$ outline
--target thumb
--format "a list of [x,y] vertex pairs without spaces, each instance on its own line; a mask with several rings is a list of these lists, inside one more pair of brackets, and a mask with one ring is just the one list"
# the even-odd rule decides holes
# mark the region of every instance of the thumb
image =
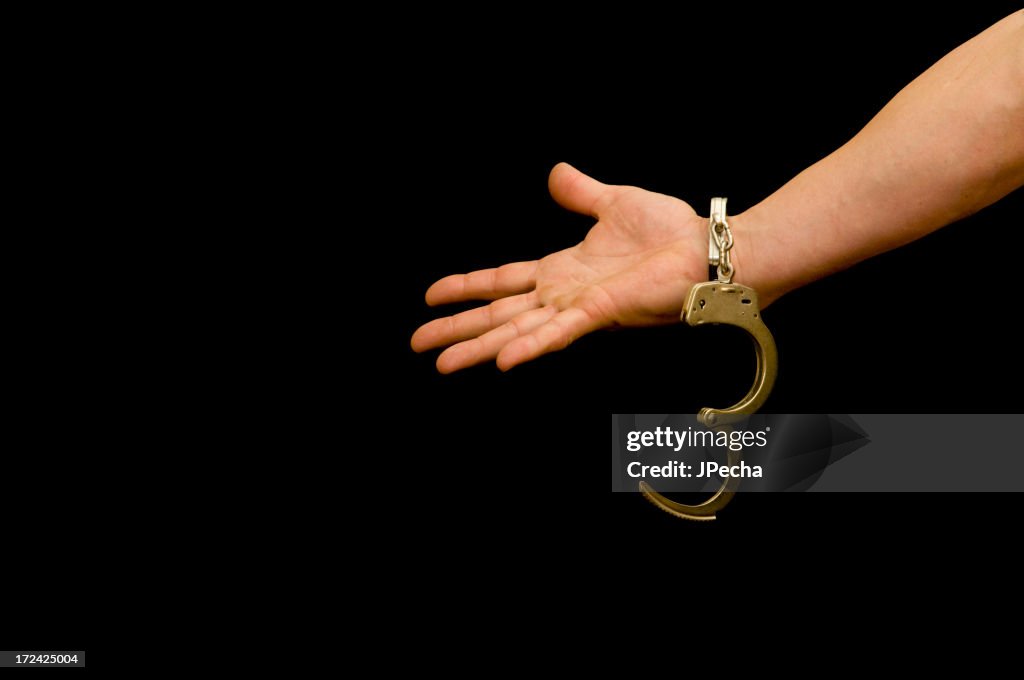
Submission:
[[613,188],[594,179],[576,169],[567,163],[556,164],[549,176],[549,190],[552,196],[561,206],[578,213],[587,214],[597,218],[597,206],[601,198],[607,195]]

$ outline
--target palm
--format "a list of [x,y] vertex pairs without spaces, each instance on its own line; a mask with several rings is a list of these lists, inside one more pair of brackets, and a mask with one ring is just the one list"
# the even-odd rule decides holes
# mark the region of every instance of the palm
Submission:
[[685,295],[693,283],[707,273],[706,260],[701,257],[703,228],[697,215],[687,204],[675,198],[630,187],[619,189],[611,199],[600,208],[600,218],[581,243],[540,260],[536,277],[536,286],[542,304],[554,304],[562,309],[576,305],[601,322],[597,325],[648,325],[678,321]]
[[427,302],[437,304],[473,299],[496,299],[490,305],[427,323],[413,335],[412,346],[418,351],[455,343],[438,358],[438,369],[446,373],[497,357],[499,367],[505,370],[548,352],[562,349],[582,335],[604,327],[650,325],[677,321],[688,289],[706,274],[706,236],[700,219],[686,203],[671,197],[634,188],[606,186],[563,164],[551,172],[551,193],[564,207],[599,218],[582,243],[537,261],[514,263],[495,269],[447,277],[434,284],[427,293]]

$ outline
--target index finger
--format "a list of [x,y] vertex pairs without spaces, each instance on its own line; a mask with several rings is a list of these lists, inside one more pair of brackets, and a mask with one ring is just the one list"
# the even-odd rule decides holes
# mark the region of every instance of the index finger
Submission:
[[447,276],[434,283],[426,292],[426,303],[431,306],[468,300],[491,300],[527,292],[534,288],[538,261],[507,263],[500,267],[475,271],[470,273]]

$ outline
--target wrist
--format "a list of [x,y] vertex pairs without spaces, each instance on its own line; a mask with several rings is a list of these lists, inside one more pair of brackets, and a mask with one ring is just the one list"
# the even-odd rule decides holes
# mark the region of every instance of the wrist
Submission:
[[765,307],[791,289],[787,284],[787,267],[779,251],[777,239],[773,239],[766,225],[758,217],[755,210],[751,209],[738,215],[727,217],[734,236],[734,244],[731,254],[735,271],[734,281],[757,291],[761,307]]

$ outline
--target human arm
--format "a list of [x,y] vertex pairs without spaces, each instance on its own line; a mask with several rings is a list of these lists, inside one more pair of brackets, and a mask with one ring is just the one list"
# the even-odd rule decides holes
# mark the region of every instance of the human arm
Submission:
[[[805,283],[912,240],[990,204],[1024,183],[1024,12],[1017,12],[950,53],[896,96],[861,132],[837,151],[813,165],[755,207],[729,219],[735,236],[733,263],[737,269],[736,281],[758,289],[763,305]],[[684,201],[636,188],[604,185],[562,163],[553,170],[549,182],[553,197],[566,208],[594,216],[598,221],[582,243],[541,259],[442,279],[427,290],[429,305],[473,299],[496,300],[490,305],[425,324],[413,335],[412,346],[418,351],[452,344],[438,359],[438,369],[446,373],[494,358],[502,370],[564,347],[585,333],[612,325],[637,326],[676,322],[689,287],[707,276],[707,225]]]
[[756,206],[729,221],[737,236],[738,258],[743,261],[737,280],[761,291],[761,301],[770,302],[786,292],[872,256],[904,244],[977,211],[1024,184],[1024,11],[1018,11],[952,51],[902,90],[851,141],[806,170]]

